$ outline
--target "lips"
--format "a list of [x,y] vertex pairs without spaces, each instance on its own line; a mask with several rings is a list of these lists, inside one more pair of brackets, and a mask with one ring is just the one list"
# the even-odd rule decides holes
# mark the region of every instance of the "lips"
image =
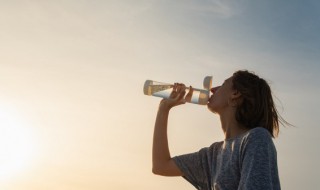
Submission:
[[208,100],[208,104],[209,103],[212,101],[213,97],[213,96],[212,94]]

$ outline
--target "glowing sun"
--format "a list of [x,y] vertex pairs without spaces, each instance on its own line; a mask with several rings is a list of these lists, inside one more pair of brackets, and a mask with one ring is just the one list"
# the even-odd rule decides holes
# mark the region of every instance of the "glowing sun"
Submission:
[[9,178],[21,172],[28,167],[31,163],[34,156],[35,148],[33,141],[31,128],[19,115],[16,111],[8,108],[11,108],[0,103],[0,179],[4,179]]

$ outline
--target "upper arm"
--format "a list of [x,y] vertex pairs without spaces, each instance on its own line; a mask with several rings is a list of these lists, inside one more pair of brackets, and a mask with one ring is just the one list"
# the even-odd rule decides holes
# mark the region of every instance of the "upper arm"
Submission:
[[167,176],[183,176],[183,174],[182,172],[176,164],[174,160],[172,158],[166,162],[163,163],[153,167],[152,170],[153,173],[158,175]]

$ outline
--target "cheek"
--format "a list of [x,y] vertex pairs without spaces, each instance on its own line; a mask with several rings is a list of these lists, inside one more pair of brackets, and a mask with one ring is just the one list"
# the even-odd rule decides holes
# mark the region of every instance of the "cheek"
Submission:
[[214,97],[212,102],[210,103],[210,107],[217,109],[220,108],[226,107],[228,105],[227,98],[224,96],[223,96],[218,95]]

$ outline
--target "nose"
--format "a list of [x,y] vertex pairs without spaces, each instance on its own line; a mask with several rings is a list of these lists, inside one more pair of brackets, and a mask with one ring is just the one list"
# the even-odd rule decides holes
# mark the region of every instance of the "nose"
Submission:
[[215,87],[210,89],[210,90],[213,94],[217,92],[217,90],[221,87],[219,86]]

